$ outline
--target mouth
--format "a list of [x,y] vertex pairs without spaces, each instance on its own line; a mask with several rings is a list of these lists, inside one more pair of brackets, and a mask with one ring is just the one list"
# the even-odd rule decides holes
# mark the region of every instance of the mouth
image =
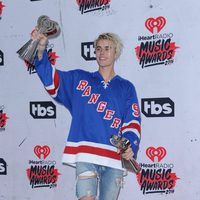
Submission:
[[99,60],[101,61],[105,61],[107,59],[104,57],[100,57]]

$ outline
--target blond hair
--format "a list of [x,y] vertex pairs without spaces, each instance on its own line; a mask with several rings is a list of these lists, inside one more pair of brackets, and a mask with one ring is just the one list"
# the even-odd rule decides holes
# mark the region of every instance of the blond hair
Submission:
[[101,33],[97,38],[96,40],[95,38],[94,44],[95,50],[97,46],[97,44],[99,41],[100,40],[107,40],[112,41],[115,47],[116,51],[117,58],[115,59],[118,59],[122,52],[123,46],[123,44],[120,38],[117,34],[111,33]]

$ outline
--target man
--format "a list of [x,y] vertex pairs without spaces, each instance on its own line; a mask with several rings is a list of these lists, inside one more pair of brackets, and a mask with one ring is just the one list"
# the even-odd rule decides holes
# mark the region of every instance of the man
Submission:
[[110,139],[113,134],[122,136],[128,139],[131,144],[128,148],[121,156],[129,161],[133,156],[136,157],[140,141],[140,115],[137,97],[135,89],[132,83],[115,74],[114,66],[115,62],[120,55],[123,47],[120,39],[116,34],[110,33],[104,33],[99,35],[95,41],[96,59],[99,67],[97,72],[89,72],[82,70],[73,70],[65,72],[55,69],[49,62],[47,53],[45,49],[47,42],[47,36],[38,33],[36,29],[32,34],[32,40],[39,39],[38,52],[37,57],[34,64],[37,72],[48,93],[58,102],[62,104],[68,109],[72,116],[72,121],[63,157],[63,163],[76,166],[76,175],[77,179],[76,188],[76,194],[78,199],[83,200],[94,200],[98,195],[100,200],[117,200],[123,181],[125,169],[122,168],[120,152],[110,143]]

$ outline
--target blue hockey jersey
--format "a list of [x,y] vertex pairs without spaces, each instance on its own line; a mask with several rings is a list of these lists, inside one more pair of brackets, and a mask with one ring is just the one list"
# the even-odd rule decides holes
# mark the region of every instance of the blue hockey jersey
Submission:
[[120,135],[121,134],[129,140],[135,156],[137,153],[140,141],[140,112],[136,92],[133,84],[117,75],[114,77],[107,83],[105,83],[103,78],[99,72],[89,72],[82,70],[61,71],[52,66],[48,59],[47,51],[45,52],[41,61],[35,60],[35,68],[48,93],[57,101],[62,104],[68,109],[72,116],[72,120],[63,156],[63,162],[73,166],[77,162],[88,162],[98,164],[115,168],[122,169],[120,157],[116,149],[110,142],[110,138],[112,134]]

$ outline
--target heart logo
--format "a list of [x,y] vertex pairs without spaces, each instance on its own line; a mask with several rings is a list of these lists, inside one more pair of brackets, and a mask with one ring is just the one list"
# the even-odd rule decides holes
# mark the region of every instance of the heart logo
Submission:
[[159,33],[163,27],[164,27],[166,23],[166,19],[164,17],[160,16],[155,19],[153,18],[148,18],[145,23],[146,28],[153,34],[155,33]]
[[45,145],[46,146],[43,146],[38,145],[34,147],[34,152],[36,156],[40,159],[42,159],[42,154],[44,159],[50,154],[50,150],[49,146]]
[[167,152],[165,148],[163,147],[153,148],[155,147],[149,147],[148,149],[147,147],[146,154],[154,163],[155,161],[155,157],[159,158],[158,159],[158,163],[159,162],[165,157]]

